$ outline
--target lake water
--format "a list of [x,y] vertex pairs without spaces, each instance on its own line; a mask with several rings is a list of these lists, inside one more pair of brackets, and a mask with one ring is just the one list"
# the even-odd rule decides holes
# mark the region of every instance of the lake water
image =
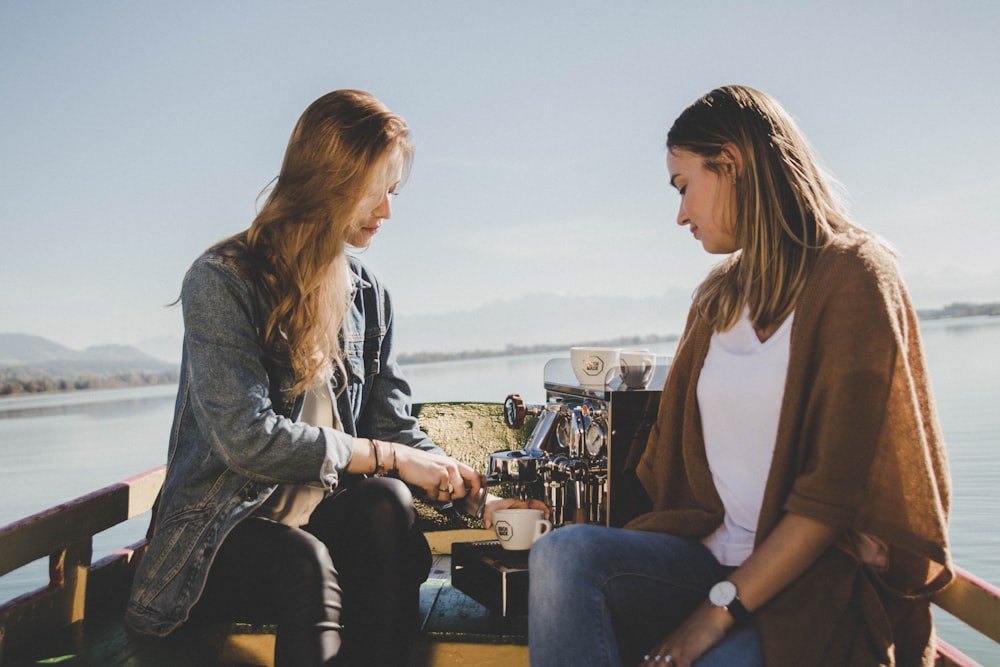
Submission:
[[[0,526],[164,463],[175,388],[164,386],[1,399],[0,409]],[[921,328],[942,425],[947,439],[954,487],[950,529],[954,562],[989,581],[1000,585],[1000,535],[997,518],[1000,508],[1000,317],[926,321]],[[518,393],[529,403],[544,402],[543,367],[553,354],[544,354],[416,365],[406,368],[417,402],[476,401],[502,402],[508,393]],[[1000,664],[1000,650],[957,621],[940,614],[938,625],[940,634],[984,664]],[[46,564],[39,562],[0,578],[0,603],[47,581]],[[100,556],[143,536],[148,518],[142,517],[103,533],[95,538],[95,556]],[[658,354],[671,355],[673,344],[651,346]]]

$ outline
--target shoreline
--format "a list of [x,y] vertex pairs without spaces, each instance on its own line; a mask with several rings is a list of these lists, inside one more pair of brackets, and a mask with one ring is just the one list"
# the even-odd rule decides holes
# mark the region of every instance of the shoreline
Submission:
[[[173,385],[179,381],[179,369],[162,373],[152,373],[123,369],[104,377],[89,374],[84,378],[53,378],[49,373],[26,367],[15,367],[20,378],[11,378],[0,382],[0,403],[5,399],[47,395],[68,395],[96,391]],[[563,352],[575,346],[618,347],[635,347],[674,342],[680,338],[678,334],[652,335],[626,336],[610,339],[558,344],[542,344],[523,346],[509,345],[502,349],[485,350],[481,349],[452,352],[404,352],[396,357],[401,366],[415,366],[447,362],[533,355],[549,352]],[[953,321],[982,317],[1000,317],[1000,303],[980,304],[954,303],[940,309],[916,311],[920,322]],[[2,370],[11,373],[11,367]],[[39,377],[30,377],[34,373]]]

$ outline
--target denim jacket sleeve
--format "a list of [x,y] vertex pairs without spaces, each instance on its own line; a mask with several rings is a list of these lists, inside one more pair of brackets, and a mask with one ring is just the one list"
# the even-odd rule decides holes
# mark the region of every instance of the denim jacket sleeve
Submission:
[[351,377],[339,403],[342,417],[349,410],[352,414],[354,424],[345,423],[345,429],[358,435],[400,443],[437,454],[445,454],[419,427],[417,420],[412,414],[411,393],[410,386],[397,362],[393,345],[394,324],[391,299],[386,289],[365,266],[353,258],[351,264],[357,287],[349,316],[343,327],[348,369]]
[[234,267],[216,256],[208,255],[194,264],[185,278],[182,293],[185,328],[185,348],[190,385],[190,405],[203,436],[228,468],[241,475],[267,484],[288,483],[318,483],[330,489],[337,484],[337,472],[346,469],[351,457],[354,437],[339,431],[305,424],[275,410],[270,393],[272,378],[264,364],[260,332],[264,326],[255,303],[256,293]]

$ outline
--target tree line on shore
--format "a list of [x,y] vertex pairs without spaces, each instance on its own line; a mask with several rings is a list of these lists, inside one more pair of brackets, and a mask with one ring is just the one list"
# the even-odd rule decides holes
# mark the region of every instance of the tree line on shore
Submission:
[[921,319],[941,319],[963,317],[986,316],[1000,316],[1000,303],[972,304],[974,303],[953,303],[938,309],[922,309],[917,311],[918,315]]
[[[0,368],[0,397],[42,393],[146,386],[177,383],[179,379],[179,368],[163,371],[118,370],[110,372],[60,372],[24,366]],[[547,352],[563,352],[574,346],[636,347],[676,341],[678,335],[625,336],[612,339],[564,344],[508,345],[504,349],[430,352],[399,353],[398,360],[400,364],[409,365],[461,360],[536,354]],[[982,316],[1000,316],[1000,303],[973,304],[969,303],[953,303],[938,309],[917,311],[921,319],[937,319]]]
[[438,362],[526,355],[550,352],[566,352],[570,347],[579,346],[604,347],[635,347],[677,341],[678,335],[665,335],[627,336],[597,341],[589,341],[566,344],[540,344],[524,346],[509,344],[504,349],[434,352],[400,353],[397,358],[398,362],[403,365],[411,365]]
[[148,386],[175,383],[179,381],[179,370],[156,372],[127,370],[108,374],[83,373],[69,379],[56,377],[43,372],[23,368],[16,370],[0,370],[0,397],[51,392],[59,392]]

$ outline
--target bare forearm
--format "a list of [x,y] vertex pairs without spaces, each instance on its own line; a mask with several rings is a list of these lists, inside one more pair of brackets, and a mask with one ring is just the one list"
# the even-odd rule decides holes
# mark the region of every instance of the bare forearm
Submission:
[[[354,474],[368,474],[376,472],[375,452],[370,440],[365,438],[354,438],[352,458],[347,468],[347,472]],[[391,457],[394,456],[393,446],[389,443],[382,442],[377,445],[380,447],[380,454],[383,452]],[[379,461],[384,465],[389,466],[392,462],[390,458],[390,461]]]
[[799,515],[787,514],[764,541],[754,551],[751,555],[729,578],[737,586],[742,603],[751,611],[756,610],[803,573],[836,540],[842,529]]

